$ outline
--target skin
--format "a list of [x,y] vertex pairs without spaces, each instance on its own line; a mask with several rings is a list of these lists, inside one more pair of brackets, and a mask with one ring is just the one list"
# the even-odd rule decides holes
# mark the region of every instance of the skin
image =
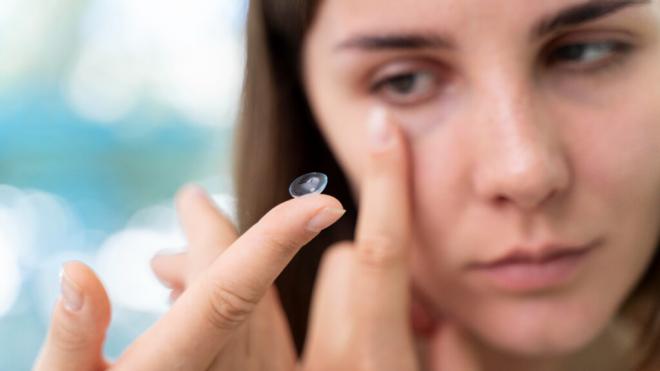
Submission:
[[[241,237],[199,189],[185,188],[177,198],[178,211],[188,239],[188,253],[155,257],[154,272],[173,289],[174,303],[170,311],[110,365],[100,352],[110,313],[107,297],[94,273],[79,262],[64,266],[64,275],[82,296],[82,306],[74,311],[58,302],[47,340],[34,368],[38,370],[276,370],[482,371],[499,370],[626,370],[616,311],[649,262],[660,233],[660,157],[660,110],[655,102],[660,93],[657,3],[639,5],[587,24],[566,28],[538,39],[528,35],[535,21],[577,1],[534,2],[515,0],[497,4],[484,0],[417,0],[413,2],[370,0],[325,0],[304,45],[305,84],[317,121],[352,185],[360,212],[355,240],[331,246],[323,260],[313,300],[309,335],[302,360],[296,360],[272,282],[301,246],[321,229],[310,230],[307,223],[321,210],[342,208],[331,196],[308,196],[278,205]],[[571,244],[599,242],[570,281],[549,291],[515,294],[495,288],[466,270],[466,264],[496,258],[516,245],[534,246],[549,241]],[[336,47],[357,33],[415,32],[420,29],[427,34],[444,33],[453,39],[454,47],[375,51]],[[635,46],[625,55],[599,49],[569,60],[546,57],[565,43],[584,42],[618,40]],[[369,90],[372,77],[402,73],[399,62],[404,62],[403,74],[424,71],[422,93],[401,95],[399,89]],[[416,322],[417,334],[408,320],[411,311]]]
[[[369,181],[362,183],[364,197],[360,201],[360,215],[355,241],[345,241],[330,247],[323,260],[314,294],[308,338],[302,360],[297,358],[272,282],[298,250],[323,229],[334,223],[344,213],[338,200],[326,195],[310,195],[287,201],[273,208],[243,235],[238,236],[231,223],[215,206],[208,196],[198,187],[185,187],[177,197],[177,210],[189,244],[187,252],[171,256],[163,255],[153,258],[153,268],[159,278],[171,287],[176,300],[169,311],[125,350],[119,359],[112,363],[105,360],[101,351],[110,314],[109,301],[101,283],[91,269],[79,262],[68,263],[63,269],[63,295],[55,308],[49,333],[34,367],[35,371],[166,370],[322,371],[326,370],[395,371],[420,371],[420,358],[414,347],[413,332],[408,318],[410,298],[408,266],[411,224],[406,142],[402,132],[383,117],[375,122],[366,169]],[[72,292],[81,295],[72,301]]]
[[[412,273],[416,296],[432,317],[456,324],[453,347],[469,355],[473,367],[482,370],[565,370],[602,359],[602,366],[588,369],[620,369],[620,361],[608,359],[605,349],[620,349],[615,336],[616,312],[650,261],[658,241],[660,221],[660,84],[660,20],[656,1],[628,7],[596,20],[564,28],[542,37],[530,36],[534,24],[549,14],[583,2],[572,0],[546,2],[514,0],[496,4],[485,0],[417,0],[413,2],[370,0],[324,0],[304,47],[306,88],[321,130],[349,178],[358,199],[364,178],[366,121],[375,108],[385,109],[406,132],[410,145],[413,222]],[[572,281],[553,290],[510,294],[493,287],[465,267],[470,263],[494,260],[517,245],[533,246],[550,241],[576,246],[599,241]],[[442,34],[452,40],[453,48],[367,48],[352,41],[357,35]],[[628,53],[594,47],[594,43],[618,41],[633,46]],[[558,53],[562,45],[592,43],[574,56]],[[447,344],[436,341],[438,353]]]

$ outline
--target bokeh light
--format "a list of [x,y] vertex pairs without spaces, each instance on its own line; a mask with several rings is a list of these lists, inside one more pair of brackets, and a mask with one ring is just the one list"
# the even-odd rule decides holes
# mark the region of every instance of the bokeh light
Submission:
[[247,2],[243,0],[138,0],[0,0],[0,370],[29,370],[45,336],[53,306],[59,296],[58,274],[64,261],[79,260],[91,266],[105,284],[113,305],[113,319],[108,333],[105,351],[110,358],[115,357],[167,309],[168,292],[156,279],[148,266],[153,254],[162,249],[183,249],[186,243],[177,221],[172,198],[183,184],[196,181],[211,192],[216,203],[235,221],[230,172],[230,145],[237,109],[244,61],[243,32]]
[[184,4],[175,0],[96,0],[91,3],[83,20],[81,45],[68,87],[68,93],[71,104],[83,116],[101,124],[119,120],[146,101],[175,108],[193,124],[218,125],[224,122],[222,118],[234,113],[241,81],[243,61],[240,33],[242,1],[192,0]]

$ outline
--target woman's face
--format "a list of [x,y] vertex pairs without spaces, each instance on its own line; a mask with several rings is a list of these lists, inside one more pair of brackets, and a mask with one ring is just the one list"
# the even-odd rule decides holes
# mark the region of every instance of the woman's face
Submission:
[[[415,234],[411,272],[417,289],[434,311],[455,319],[475,336],[501,349],[529,355],[563,354],[583,347],[604,329],[649,263],[660,234],[660,9],[654,1],[582,0],[531,1],[447,0],[384,1],[380,0],[324,0],[304,46],[305,85],[316,119],[358,197],[366,156],[366,127],[369,115],[376,107],[384,107],[409,137]],[[561,282],[549,285],[521,281],[529,272],[510,270],[492,277],[474,264],[493,261],[517,249],[536,255],[549,244],[574,246],[595,245]]]

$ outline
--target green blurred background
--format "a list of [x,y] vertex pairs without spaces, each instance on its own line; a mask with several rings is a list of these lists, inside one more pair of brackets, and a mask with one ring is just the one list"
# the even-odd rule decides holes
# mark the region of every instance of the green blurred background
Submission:
[[58,274],[63,261],[76,258],[93,266],[107,286],[113,305],[113,318],[105,351],[112,359],[167,308],[167,293],[149,270],[148,261],[155,252],[165,248],[181,249],[185,243],[173,212],[172,199],[179,186],[191,181],[205,186],[221,206],[231,213],[233,201],[229,174],[231,141],[243,69],[243,28],[247,1],[231,0],[0,0],[0,371],[29,370],[48,327],[50,313],[59,293]]

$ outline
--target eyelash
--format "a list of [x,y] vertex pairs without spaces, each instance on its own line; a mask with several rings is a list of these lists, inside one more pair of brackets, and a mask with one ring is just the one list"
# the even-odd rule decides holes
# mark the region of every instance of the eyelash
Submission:
[[[369,89],[372,94],[381,95],[385,94],[389,91],[393,94],[404,95],[403,99],[400,98],[400,102],[389,102],[396,105],[404,106],[410,104],[407,100],[413,100],[408,96],[414,96],[416,93],[401,93],[395,92],[397,88],[395,84],[409,82],[413,85],[412,90],[416,89],[419,85],[420,78],[426,80],[422,80],[423,83],[430,83],[433,90],[431,93],[421,94],[425,99],[416,99],[414,104],[422,103],[432,96],[434,96],[438,89],[439,82],[438,73],[428,69],[422,69],[418,70],[412,70],[409,72],[399,72],[383,78],[373,83]],[[412,82],[405,80],[409,80],[413,78]]]
[[[623,64],[626,60],[625,56],[629,54],[635,49],[632,44],[620,41],[608,40],[598,41],[568,42],[554,48],[544,56],[544,63],[551,67],[565,63],[570,66],[556,67],[566,73],[586,76],[586,77],[608,72],[612,69]],[[419,104],[435,96],[442,87],[436,86],[441,83],[442,77],[437,75],[441,74],[431,68],[422,68],[416,69],[410,68],[407,72],[404,68],[401,72],[394,73],[379,79],[370,85],[369,90],[373,95],[381,95],[395,91],[391,94],[397,94],[395,84],[397,82],[403,82],[407,79],[414,79],[411,84],[415,85],[419,76],[431,77],[432,83],[436,85],[433,92],[422,94],[423,98],[412,103],[405,101],[407,96],[415,93],[403,93],[403,102],[390,101],[390,104],[404,106]],[[568,53],[568,58],[578,49],[578,59],[583,59],[588,55],[589,49],[596,49],[595,53],[602,53],[606,56],[596,58],[596,62],[589,63],[577,62],[562,62],[561,51]]]
[[[631,53],[634,48],[632,44],[625,42],[604,40],[602,41],[567,43],[556,48],[548,55],[546,63],[550,65],[561,62],[557,62],[556,54],[562,50],[570,52],[570,48],[581,48],[582,53],[581,56],[585,56],[585,49],[596,49],[596,53],[600,53],[604,47],[606,56],[598,59],[593,65],[586,63],[587,67],[567,67],[562,69],[578,73],[591,74],[606,72],[612,68],[621,65],[625,60],[625,56]],[[576,65],[582,65],[585,63],[577,62]]]

